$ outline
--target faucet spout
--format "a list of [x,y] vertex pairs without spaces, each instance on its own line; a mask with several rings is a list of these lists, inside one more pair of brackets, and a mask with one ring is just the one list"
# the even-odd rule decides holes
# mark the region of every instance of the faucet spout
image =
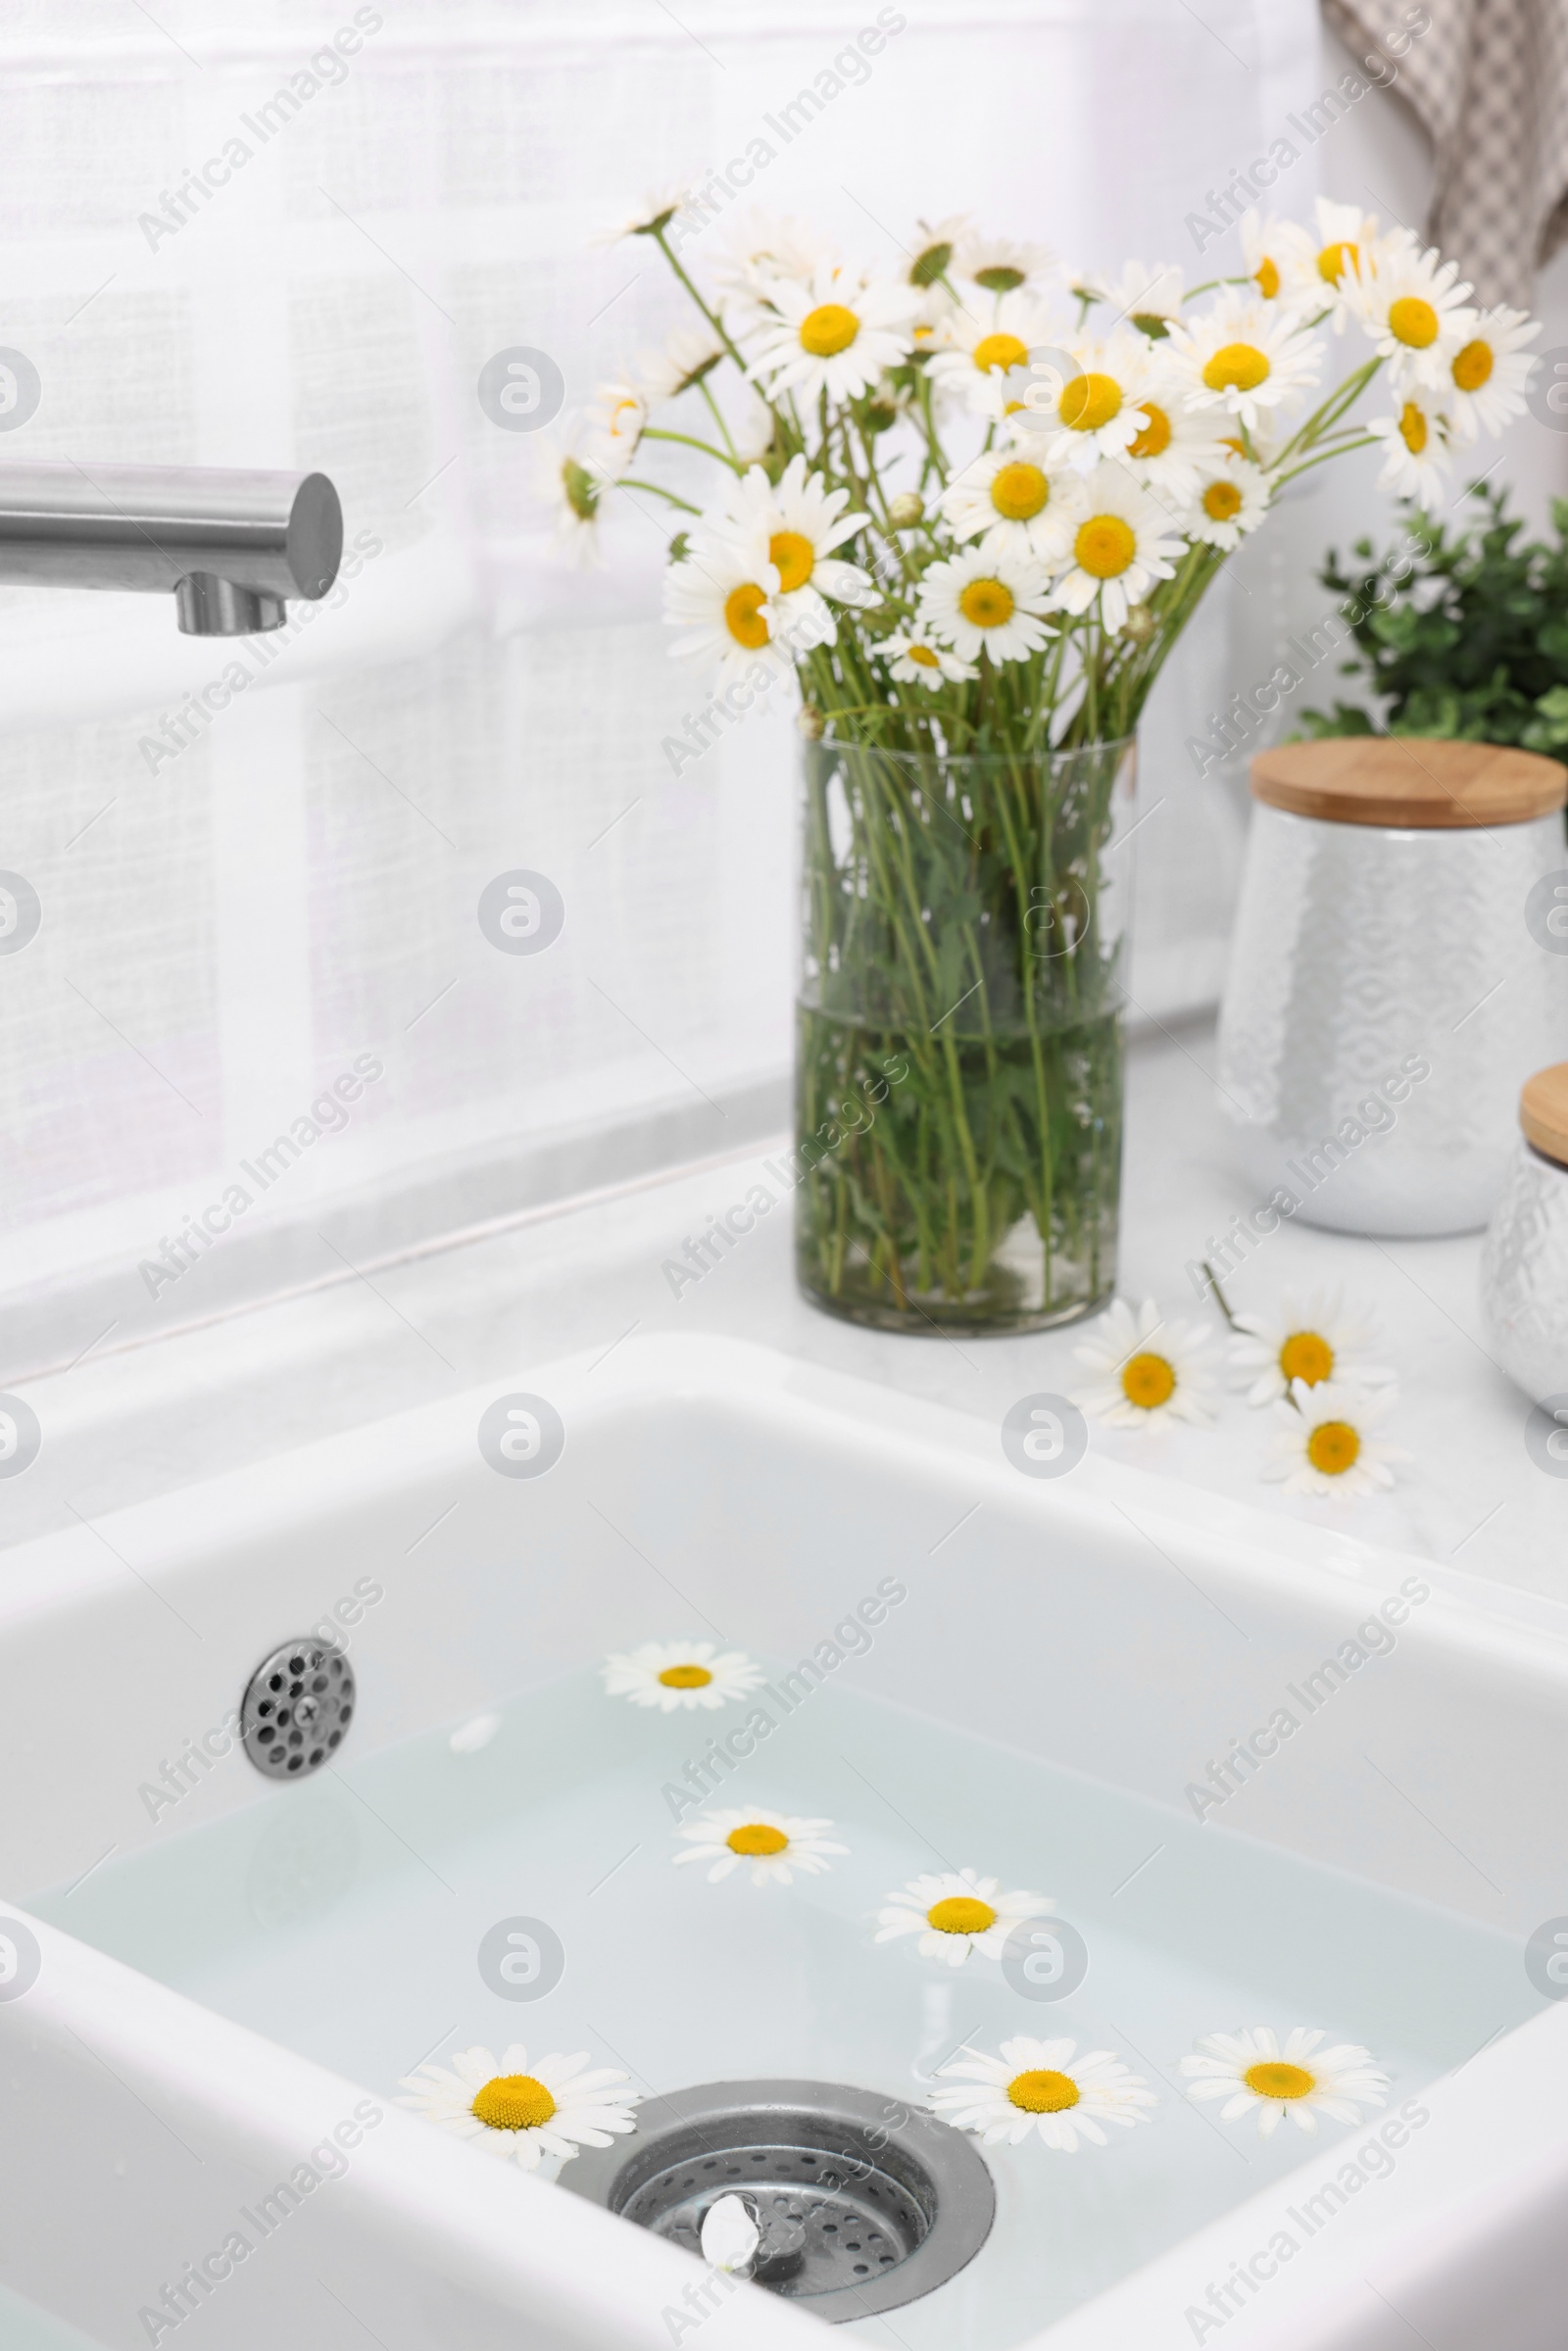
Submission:
[[319,600],[331,588],[341,559],[343,524],[338,493],[326,475],[255,470],[58,465],[0,465],[0,584],[172,593],[180,631],[201,636],[234,636],[280,628],[289,599]]

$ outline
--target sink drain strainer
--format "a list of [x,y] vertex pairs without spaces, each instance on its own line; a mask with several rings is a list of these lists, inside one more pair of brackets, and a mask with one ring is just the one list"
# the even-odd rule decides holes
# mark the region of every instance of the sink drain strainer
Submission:
[[707,2211],[724,2194],[740,2194],[762,2230],[754,2278],[779,2295],[809,2301],[813,2315],[839,2323],[892,2310],[928,2293],[962,2270],[984,2243],[994,2219],[995,2193],[990,2172],[973,2143],[949,2125],[874,2093],[826,2082],[778,2081],[709,2084],[643,2101],[635,2141],[581,2154],[564,2170],[562,2183],[696,2254]]
[[278,1647],[255,1670],[242,1700],[241,1729],[245,1750],[256,1767],[267,1776],[284,1779],[310,1775],[336,1752],[352,1719],[356,1692],[354,1674],[345,1654],[333,1644],[309,1638]]

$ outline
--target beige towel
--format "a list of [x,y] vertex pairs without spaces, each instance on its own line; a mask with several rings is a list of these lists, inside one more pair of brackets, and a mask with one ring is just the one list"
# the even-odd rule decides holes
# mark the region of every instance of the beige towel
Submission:
[[1432,137],[1436,168],[1435,192],[1426,233],[1472,282],[1478,302],[1531,308],[1534,271],[1568,239],[1568,0],[1323,0],[1325,19],[1359,57],[1376,44],[1398,68],[1394,88],[1402,93]]

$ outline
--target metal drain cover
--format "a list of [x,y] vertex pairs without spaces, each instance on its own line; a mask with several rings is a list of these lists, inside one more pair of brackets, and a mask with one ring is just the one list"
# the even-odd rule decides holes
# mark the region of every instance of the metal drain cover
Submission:
[[753,2081],[703,2085],[642,2102],[635,2138],[605,2150],[587,2150],[564,2169],[561,2183],[697,2254],[706,2212],[724,2194],[740,2194],[762,2229],[756,2280],[781,2296],[808,2300],[812,2314],[837,2324],[892,2310],[933,2291],[962,2269],[986,2241],[996,2212],[992,2176],[972,2140],[942,2121],[878,2093],[809,2081]]
[[240,1712],[244,1747],[254,1765],[267,1776],[284,1779],[309,1776],[337,1751],[352,1719],[357,1689],[352,1669],[342,1649],[310,1637],[278,1647],[255,1671],[247,1688]]

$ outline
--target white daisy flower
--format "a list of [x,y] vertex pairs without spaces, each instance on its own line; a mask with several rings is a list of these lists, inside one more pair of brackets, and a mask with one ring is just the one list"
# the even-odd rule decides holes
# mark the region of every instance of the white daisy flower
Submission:
[[1115,277],[1107,277],[1098,289],[1098,299],[1109,306],[1118,320],[1124,319],[1151,340],[1164,340],[1171,323],[1181,318],[1185,296],[1184,274],[1180,266],[1164,264],[1147,265],[1140,261],[1129,261]]
[[609,245],[634,235],[654,235],[667,228],[670,222],[689,201],[693,191],[693,183],[689,176],[664,182],[651,189],[615,220],[592,234],[589,241],[594,244]]
[[820,268],[836,266],[837,255],[830,242],[813,223],[754,206],[733,233],[719,248],[710,263],[713,281],[724,293],[757,300],[779,278],[807,285]]
[[1149,2119],[1144,2110],[1159,2102],[1144,2081],[1111,2052],[1094,2049],[1075,2059],[1075,2042],[1069,2039],[1044,2041],[1020,2035],[1002,2042],[998,2058],[965,2046],[957,2058],[940,2069],[942,2077],[956,2077],[955,2086],[931,2090],[928,2102],[950,2125],[978,2133],[986,2144],[1004,2141],[1017,2146],[1035,2132],[1047,2146],[1068,2153],[1076,2151],[1079,2135],[1100,2146],[1106,2143],[1105,2124],[1128,2128]]
[[828,1839],[824,1833],[835,1827],[832,1820],[794,1817],[767,1810],[716,1810],[682,1824],[679,1834],[692,1842],[674,1857],[676,1865],[710,1860],[709,1883],[717,1883],[748,1862],[754,1886],[792,1884],[794,1871],[816,1875],[830,1867],[826,1855],[846,1855],[849,1848]]
[[1145,422],[1127,448],[1123,462],[1135,470],[1138,479],[1161,498],[1187,504],[1197,497],[1202,479],[1223,467],[1227,458],[1227,442],[1214,436],[1212,421],[1185,408],[1177,385],[1156,379],[1139,395],[1139,407]]
[[629,383],[618,381],[600,386],[587,413],[583,453],[585,462],[610,480],[619,479],[633,463],[648,417],[648,402],[641,390]]
[[1383,445],[1384,455],[1376,485],[1401,496],[1417,497],[1429,505],[1445,490],[1450,470],[1451,430],[1448,419],[1438,408],[1436,396],[1413,386],[1404,392],[1396,415],[1369,419],[1366,430]]
[[1464,300],[1472,292],[1468,281],[1458,281],[1458,263],[1443,261],[1435,248],[1422,253],[1412,240],[1402,236],[1377,248],[1364,260],[1348,304],[1380,356],[1393,364],[1394,382],[1399,390],[1418,385],[1441,395],[1452,385],[1452,359],[1473,335],[1480,314]]
[[739,1650],[717,1652],[711,1641],[649,1641],[630,1652],[610,1655],[602,1667],[608,1696],[626,1696],[635,1704],[664,1711],[718,1708],[749,1693],[764,1681],[763,1669]]
[[1235,1327],[1244,1335],[1229,1350],[1229,1364],[1250,1380],[1245,1400],[1253,1407],[1285,1401],[1295,1380],[1314,1389],[1333,1379],[1378,1386],[1395,1378],[1393,1372],[1366,1359],[1377,1341],[1377,1326],[1370,1316],[1345,1307],[1341,1290],[1318,1289],[1303,1298],[1287,1293],[1272,1313],[1244,1313],[1234,1316]]
[[1144,488],[1125,465],[1111,463],[1101,465],[1085,486],[1083,516],[1077,520],[1061,576],[1054,582],[1054,599],[1071,614],[1083,613],[1098,596],[1103,626],[1113,631],[1123,626],[1130,607],[1145,602],[1154,582],[1170,577],[1187,549],[1185,539],[1175,535],[1168,510]]
[[1499,308],[1479,314],[1469,339],[1450,358],[1446,404],[1451,412],[1454,437],[1468,441],[1482,433],[1498,434],[1511,417],[1523,413],[1536,356],[1522,349],[1542,331],[1542,322],[1516,310]]
[[1318,379],[1322,347],[1311,335],[1298,330],[1294,315],[1259,299],[1230,294],[1201,318],[1173,325],[1165,347],[1189,407],[1236,416],[1248,430]]
[[530,458],[535,492],[549,512],[552,535],[559,553],[577,567],[591,567],[602,561],[598,527],[601,502],[609,482],[588,445],[579,435],[567,440],[549,428],[539,435]]
[[1185,524],[1189,536],[1225,552],[1232,550],[1264,519],[1270,503],[1270,483],[1260,467],[1244,458],[1231,458],[1200,491]]
[[513,2043],[497,2062],[488,2049],[477,2046],[454,2054],[451,2070],[424,2062],[399,2084],[408,2093],[395,2101],[471,2143],[486,2154],[533,2170],[546,2155],[568,2161],[584,2146],[603,2147],[636,2128],[631,2109],[638,2100],[617,2088],[629,2079],[624,2073],[606,2069],[584,2072],[588,2053],[553,2054],[537,2061],[530,2072],[525,2047]]
[[1143,398],[1156,389],[1156,367],[1148,339],[1132,328],[1118,328],[1105,338],[1071,337],[1060,347],[1076,364],[1078,372],[1064,375],[1054,360],[1039,362],[1014,429],[1021,434],[1043,434],[1046,462],[1069,464],[1086,475],[1102,460],[1123,457],[1152,422]]
[[915,630],[894,630],[875,650],[887,661],[891,677],[903,683],[916,683],[934,691],[945,683],[968,682],[980,674],[978,668]]
[[995,421],[1023,408],[1030,385],[1031,351],[1057,343],[1058,337],[1047,308],[1026,290],[1007,291],[993,300],[979,297],[949,314],[942,322],[939,347],[930,361],[928,371],[934,388],[959,408]]
[[918,623],[966,661],[976,661],[984,649],[995,662],[1028,659],[1053,633],[1043,618],[1050,593],[1046,569],[1030,560],[1008,555],[991,556],[975,548],[933,565],[920,579]]
[[[1256,207],[1246,213],[1239,225],[1247,274],[1261,301],[1293,308],[1293,299],[1289,289],[1299,245],[1292,245],[1293,229],[1271,218],[1266,220]],[[1320,300],[1310,306],[1315,310],[1323,308]]]
[[1001,1881],[964,1870],[923,1875],[887,1896],[888,1906],[878,1912],[878,1944],[911,1934],[919,1935],[918,1955],[940,1959],[954,1968],[962,1966],[972,1950],[998,1960],[1011,1932],[1024,1921],[1050,1912],[1051,1898],[1026,1891],[1002,1891]]
[[834,557],[831,551],[865,528],[871,517],[860,512],[844,514],[851,492],[843,488],[828,490],[819,475],[808,471],[805,455],[795,455],[775,487],[759,465],[731,482],[725,493],[724,515],[739,536],[765,539],[769,560],[779,576],[781,598],[785,603],[805,590],[863,609],[881,601],[871,575],[860,566]]
[[1219,2120],[1227,2122],[1258,2108],[1259,2136],[1270,2137],[1286,2113],[1304,2133],[1315,2134],[1319,2114],[1339,2123],[1358,2124],[1363,2110],[1384,2106],[1391,2080],[1373,2065],[1369,2049],[1355,2044],[1340,2044],[1318,2051],[1326,2033],[1298,2028],[1289,2033],[1282,2047],[1273,2030],[1262,2027],[1202,2036],[1195,2043],[1199,2054],[1182,2059],[1181,2072],[1193,2081],[1189,2096],[1200,2102],[1225,2097]]
[[685,559],[668,566],[663,583],[663,618],[682,632],[671,645],[671,656],[715,661],[721,678],[744,673],[768,646],[780,643],[792,660],[812,646],[834,642],[837,628],[826,601],[808,584],[787,600],[762,537],[743,538],[714,528],[693,531]]
[[958,255],[973,233],[971,220],[964,215],[953,215],[933,222],[919,220],[911,250],[912,256],[906,273],[907,282],[924,293],[936,287],[939,280],[958,273]]
[[1407,1458],[1401,1449],[1382,1444],[1373,1433],[1398,1399],[1393,1382],[1368,1390],[1347,1381],[1328,1380],[1313,1388],[1298,1378],[1290,1385],[1289,1401],[1278,1406],[1274,1450],[1262,1471],[1263,1478],[1283,1484],[1284,1493],[1351,1499],[1362,1497],[1396,1483],[1391,1463]]
[[1343,331],[1363,269],[1380,244],[1378,218],[1359,207],[1319,196],[1315,202],[1315,231],[1290,222],[1270,222],[1271,251],[1282,276],[1279,297],[1285,305],[1304,317],[1329,316],[1337,331]]
[[1135,1315],[1127,1301],[1115,1298],[1101,1319],[1096,1338],[1074,1349],[1076,1358],[1097,1375],[1097,1385],[1076,1399],[1112,1426],[1148,1426],[1172,1418],[1200,1424],[1209,1420],[1206,1397],[1212,1384],[1200,1358],[1208,1344],[1208,1334],[1196,1325],[1170,1324],[1159,1315],[1152,1300],[1147,1300]]
[[823,392],[833,402],[846,402],[872,388],[884,371],[906,361],[912,347],[911,324],[920,297],[907,286],[860,284],[825,264],[805,283],[779,276],[768,281],[767,298],[771,315],[763,313],[746,340],[749,371],[772,396],[788,390],[812,406]]
[[1047,280],[1055,267],[1055,258],[1051,249],[1040,244],[975,234],[967,237],[956,258],[957,274],[993,295],[1004,295]]
[[714,331],[705,324],[677,327],[669,335],[662,351],[641,353],[636,372],[645,399],[651,406],[670,402],[701,381],[724,356],[724,347]]
[[956,475],[937,503],[959,542],[979,538],[985,556],[1010,555],[1054,564],[1064,555],[1084,509],[1079,476],[1063,464],[1043,465],[1038,447],[1025,441],[1013,447],[1004,446],[982,454]]

